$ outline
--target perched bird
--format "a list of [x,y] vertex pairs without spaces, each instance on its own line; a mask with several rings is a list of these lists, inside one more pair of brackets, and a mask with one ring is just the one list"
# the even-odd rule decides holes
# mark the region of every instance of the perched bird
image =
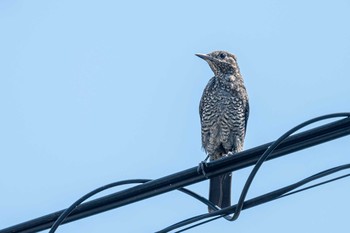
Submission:
[[[249,105],[247,92],[238,66],[236,56],[228,52],[222,51],[215,51],[208,54],[195,54],[207,62],[214,73],[214,77],[211,78],[204,90],[200,103],[199,109],[201,124],[201,133],[202,145],[204,149],[211,161],[219,159],[226,156],[229,156],[242,150],[244,141],[249,113]],[[219,207],[224,208],[231,205],[231,181],[232,173],[227,173],[210,179],[209,200]]]

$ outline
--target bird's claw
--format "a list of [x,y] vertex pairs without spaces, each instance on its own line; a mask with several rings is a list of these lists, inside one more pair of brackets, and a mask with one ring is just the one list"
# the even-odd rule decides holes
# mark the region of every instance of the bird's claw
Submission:
[[207,174],[205,170],[207,162],[206,161],[208,160],[209,156],[208,156],[204,159],[206,160],[201,161],[198,166],[197,169],[198,174],[202,174],[204,176],[208,179],[208,178]]

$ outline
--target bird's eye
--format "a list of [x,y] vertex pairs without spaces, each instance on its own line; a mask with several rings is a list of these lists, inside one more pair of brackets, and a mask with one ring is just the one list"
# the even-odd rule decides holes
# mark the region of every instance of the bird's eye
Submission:
[[221,59],[224,59],[226,56],[226,54],[222,53],[219,55]]

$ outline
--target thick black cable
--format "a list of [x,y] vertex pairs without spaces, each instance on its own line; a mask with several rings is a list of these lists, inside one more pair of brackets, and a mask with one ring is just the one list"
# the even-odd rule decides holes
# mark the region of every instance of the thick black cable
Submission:
[[[318,117],[312,119],[300,124],[288,131],[284,134],[271,145],[263,154],[257,162],[253,168],[244,186],[238,202],[233,217],[224,216],[227,220],[232,221],[236,220],[239,216],[243,207],[244,201],[249,189],[252,182],[255,176],[263,163],[272,152],[286,139],[292,134],[298,130],[310,124],[323,120],[331,118],[339,117],[343,117],[345,116],[349,118],[350,114],[346,113],[340,113],[336,114],[331,114]],[[117,186],[126,184],[135,183],[145,183],[151,180],[139,179],[136,180],[131,180],[116,182],[103,186],[92,191],[82,197],[75,202],[60,215],[57,220],[53,224],[49,233],[54,233],[60,224],[65,220],[68,215],[72,213],[75,208],[87,199],[96,194],[107,189]]]
[[[332,118],[345,117],[349,117],[350,115],[349,113],[337,113],[325,115],[311,119],[300,124],[296,126],[289,130],[285,133],[269,146],[265,152],[261,156],[253,168],[244,186],[237,204],[233,206],[224,208],[232,211],[230,212],[235,214],[231,217],[225,215],[221,215],[227,220],[231,221],[235,221],[239,216],[243,208],[244,202],[249,189],[252,182],[255,176],[263,163],[278,146],[292,134],[302,128],[313,123],[323,120]],[[213,214],[221,212],[221,210],[216,211],[206,214],[209,218]],[[168,231],[163,231],[166,232]]]
[[[284,197],[298,193],[313,188],[338,180],[345,178],[350,176],[350,172],[349,174],[344,175],[322,182],[318,183],[314,185],[311,185],[307,187],[282,195],[274,200],[276,200]],[[222,216],[219,216],[212,218],[195,224],[187,227],[173,233],[178,233],[186,231],[199,226],[210,222],[216,220],[220,218],[222,218]],[[269,200],[272,201],[274,201],[273,200]]]
[[148,181],[150,181],[146,179],[135,179],[131,180],[125,180],[111,183],[100,187],[86,194],[80,198],[76,201],[63,212],[57,219],[52,226],[49,232],[50,233],[54,233],[57,229],[64,221],[74,210],[77,206],[78,206],[83,202],[92,196],[107,189],[122,185],[136,183],[144,183]]
[[[188,169],[135,186],[94,200],[85,202],[76,208],[73,212],[65,221],[65,223],[73,221],[126,205],[158,195],[189,185],[203,181],[207,178],[197,172],[198,166]],[[266,160],[274,159],[297,151],[345,136],[350,134],[350,118],[348,118],[325,124],[291,136],[276,149]],[[211,162],[206,165],[206,173],[209,178],[229,172],[236,171],[249,166],[256,164],[256,162],[272,143],[271,142],[238,153],[234,156],[228,157],[217,161]],[[0,230],[0,233],[23,233],[36,232],[50,228],[64,210],[59,210],[30,220]]]
[[[350,114],[339,113],[337,114],[331,114],[318,117],[312,119],[300,124],[288,131],[284,134],[271,145],[263,154],[257,162],[253,168],[244,186],[238,202],[233,217],[224,216],[227,220],[232,221],[236,220],[239,216],[243,207],[244,201],[249,189],[252,182],[255,176],[263,163],[272,152],[286,139],[292,134],[298,130],[310,124],[323,120],[331,118],[339,117],[343,117],[345,116],[349,118]],[[126,184],[135,183],[145,183],[151,180],[143,180],[139,179],[137,180],[132,180],[116,182],[103,186],[92,191],[82,197],[75,202],[68,208],[62,213],[52,226],[49,233],[54,233],[58,227],[75,208],[87,199],[96,194],[107,189],[117,186]]]
[[[314,185],[311,185],[307,187],[282,195],[272,200],[268,200],[271,201],[276,200],[284,197],[298,193],[322,185],[338,180],[345,178],[350,176],[350,172],[349,174],[344,175],[318,183]],[[216,220],[220,218],[222,218],[222,216],[218,216],[213,218],[212,218],[195,224],[175,232],[176,233],[178,233],[186,231],[193,228],[210,222]]]
[[[80,198],[76,201],[64,211],[63,212],[57,219],[52,226],[49,232],[50,233],[54,233],[57,229],[74,210],[82,203],[89,198],[97,194],[98,193],[117,186],[136,183],[145,183],[151,181],[150,179],[131,179],[129,180],[125,180],[111,183],[100,187],[86,194]],[[215,205],[205,198],[197,194],[192,191],[185,188],[179,188],[178,190],[193,197],[198,200],[210,207],[214,209],[219,210],[218,209]]]
[[280,144],[284,141],[291,135],[302,128],[309,125],[326,119],[344,117],[350,117],[350,113],[334,113],[336,114],[331,114],[325,115],[311,119],[300,124],[294,127],[285,133],[274,142],[263,154],[257,162],[255,166],[253,168],[244,186],[237,204],[236,210],[234,214],[231,218],[225,218],[230,221],[235,221],[239,216],[243,207],[244,202],[249,189],[255,176],[263,163]]
[[[244,186],[232,217],[227,217],[227,215],[223,216],[230,221],[235,221],[239,216],[243,208],[246,196],[253,181],[258,171],[262,165],[274,150],[284,141],[291,135],[302,128],[313,123],[323,120],[338,117],[349,117],[350,114],[346,113],[339,113],[335,114],[331,114],[318,117],[312,119],[302,123],[294,127],[288,131],[279,138],[270,146],[268,148],[259,159],[253,168]],[[55,222],[48,233],[54,233],[58,227],[75,208],[87,199],[96,194],[107,189],[117,186],[125,184],[136,183],[145,183],[151,180],[143,180],[139,179],[137,180],[132,180],[116,182],[101,187],[90,192],[79,199],[63,212]],[[189,189],[188,192],[192,192]],[[213,212],[215,213],[220,210]],[[193,194],[197,195],[198,194],[192,193]],[[201,201],[203,201],[204,197]]]
[[[244,202],[243,209],[248,209],[267,202],[271,201],[297,193],[312,188],[331,182],[337,180],[350,176],[350,174],[343,175],[338,177],[334,178],[297,190],[294,190],[308,183],[321,178],[332,174],[346,169],[350,169],[350,164],[346,164],[344,165],[338,166],[318,173],[292,184],[273,191],[259,196],[251,199]],[[211,218],[209,219],[183,229],[176,232],[182,232],[186,230],[203,224],[217,219],[232,213],[236,210],[237,204],[230,207],[224,208],[220,210],[213,212],[208,213],[195,216],[182,221],[167,227],[155,233],[165,233],[193,223],[200,221],[204,219]]]
[[[332,118],[346,117],[348,118],[350,117],[350,113],[336,113],[334,114],[329,114],[314,118],[304,122],[296,126],[289,130],[281,136],[267,148],[267,150],[263,153],[254,166],[250,174],[247,179],[240,196],[237,204],[233,206],[222,209],[223,210],[214,211],[208,214],[204,214],[208,216],[206,217],[215,216],[215,213],[220,213],[221,211],[226,209],[231,211],[234,215],[230,217],[226,215],[228,214],[222,215],[226,220],[231,221],[235,221],[239,216],[243,208],[246,196],[248,192],[253,180],[254,180],[255,176],[262,165],[275,149],[289,137],[294,133],[299,130],[311,124],[324,120]],[[206,173],[204,170],[203,174],[206,175]],[[202,166],[201,169],[206,168]],[[166,232],[168,231],[163,231]]]

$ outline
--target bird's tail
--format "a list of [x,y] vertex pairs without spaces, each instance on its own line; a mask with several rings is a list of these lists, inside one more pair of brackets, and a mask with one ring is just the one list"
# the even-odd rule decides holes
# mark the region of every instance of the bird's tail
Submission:
[[[225,173],[227,174],[220,175],[216,177],[214,177],[210,179],[209,200],[216,205],[221,208],[223,208],[227,207],[231,205],[231,187],[232,173]],[[210,208],[209,209],[209,213],[210,212],[214,211]]]

